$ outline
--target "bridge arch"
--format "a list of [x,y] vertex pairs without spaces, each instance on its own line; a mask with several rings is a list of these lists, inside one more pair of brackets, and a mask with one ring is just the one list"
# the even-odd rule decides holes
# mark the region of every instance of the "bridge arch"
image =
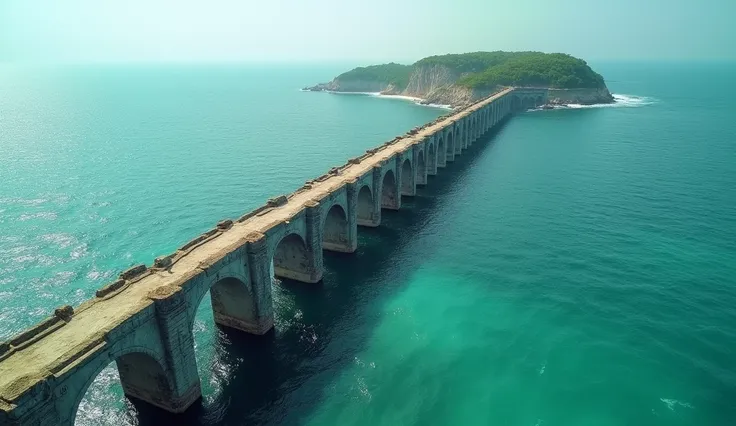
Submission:
[[367,185],[363,185],[358,192],[357,205],[357,220],[359,225],[369,226],[373,226],[375,211],[375,206],[373,194],[370,187]]
[[454,146],[453,142],[454,140],[453,135],[453,131],[448,131],[447,134],[446,155],[446,160],[454,157]]
[[544,105],[544,101],[542,96],[538,96],[536,99],[535,106],[538,107],[542,106]]
[[216,323],[233,328],[246,331],[251,330],[256,318],[255,301],[246,275],[245,266],[242,261],[235,261],[223,267],[213,278],[201,281],[187,295],[189,330],[193,329],[197,313],[205,296],[209,291],[213,316]]
[[[68,410],[65,417],[69,419],[69,424],[74,424],[79,415],[79,409],[85,399],[90,388],[104,370],[116,363],[119,379],[126,397],[132,396],[156,405],[154,401],[159,401],[162,409],[171,409],[163,405],[173,400],[173,379],[168,371],[163,367],[165,363],[161,353],[150,348],[137,346],[131,346],[118,351],[104,352],[88,363],[75,372],[74,376],[63,382],[59,392],[61,400],[56,402],[57,409]],[[80,381],[80,376],[85,377]],[[59,413],[64,417],[64,413]]]
[[417,184],[426,184],[426,178],[427,174],[425,156],[425,151],[421,148],[418,153],[417,159],[416,174],[416,180]]
[[213,315],[216,323],[240,330],[247,331],[253,329],[253,324],[257,322],[257,316],[254,297],[247,283],[248,281],[245,277],[239,274],[234,274],[220,277],[210,288],[210,293]]
[[435,173],[436,173],[437,161],[437,157],[435,152],[434,143],[430,143],[428,146],[427,150],[428,160],[427,162],[428,172]]
[[381,208],[398,209],[399,205],[399,194],[396,179],[393,170],[389,170],[385,172],[382,180],[381,199]]
[[311,274],[309,254],[305,240],[301,235],[295,232],[290,232],[283,236],[276,245],[271,258],[274,276],[306,282],[313,282],[310,277]]
[[438,135],[437,148],[437,164],[440,165],[444,165],[446,161],[446,155],[444,139],[441,134],[439,137]]
[[341,205],[336,203],[330,207],[325,216],[323,224],[323,234],[322,242],[323,248],[335,251],[345,251],[345,247],[349,245],[349,226],[345,210]]
[[414,173],[412,165],[409,159],[405,159],[402,163],[401,170],[401,191],[402,195],[414,195]]

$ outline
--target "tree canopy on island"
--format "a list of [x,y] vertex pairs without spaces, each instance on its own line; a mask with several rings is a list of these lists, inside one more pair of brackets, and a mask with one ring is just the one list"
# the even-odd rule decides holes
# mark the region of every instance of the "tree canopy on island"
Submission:
[[367,66],[365,67],[359,67],[339,75],[336,80],[358,80],[382,82],[387,84],[392,84],[401,88],[407,87],[413,66],[394,63]]
[[591,69],[585,61],[566,54],[557,53],[549,54],[534,52],[522,52],[517,56],[513,56],[504,61],[489,67],[483,71],[463,76],[458,80],[457,84],[473,88],[492,88],[499,85],[508,86],[522,86],[564,88],[601,88],[606,86],[603,77]]
[[522,86],[564,88],[601,88],[606,86],[603,77],[591,69],[586,62],[567,54],[534,52],[497,52],[478,52],[432,56],[424,58],[411,65],[404,65],[393,63],[356,68],[338,76],[336,80],[352,80],[379,81],[402,89],[407,86],[412,72],[419,68],[441,66],[449,69],[459,76],[456,84],[470,88],[491,89],[497,86]]

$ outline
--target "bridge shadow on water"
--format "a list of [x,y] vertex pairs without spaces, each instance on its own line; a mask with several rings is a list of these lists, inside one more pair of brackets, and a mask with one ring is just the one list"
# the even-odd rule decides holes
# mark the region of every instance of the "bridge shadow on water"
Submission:
[[[325,274],[322,283],[313,285],[284,280],[274,291],[276,329],[265,336],[254,336],[222,327],[215,327],[215,355],[210,365],[218,383],[215,394],[205,394],[205,398],[180,415],[173,415],[138,401],[131,401],[133,421],[142,426],[167,424],[186,425],[263,425],[304,423],[318,408],[326,390],[365,347],[367,339],[380,320],[380,316],[371,311],[399,290],[407,277],[421,265],[421,259],[398,266],[391,261],[410,245],[414,236],[435,216],[442,213],[434,208],[450,197],[455,186],[460,185],[484,149],[492,148],[494,136],[506,125],[506,119],[446,167],[438,170],[438,175],[429,177],[428,185],[418,188],[417,197],[402,198],[402,210],[395,212],[382,210],[382,225],[377,228],[359,228],[358,250],[353,254],[325,253]],[[348,333],[347,324],[353,329],[360,328],[359,332]],[[210,377],[201,377],[204,388]]]

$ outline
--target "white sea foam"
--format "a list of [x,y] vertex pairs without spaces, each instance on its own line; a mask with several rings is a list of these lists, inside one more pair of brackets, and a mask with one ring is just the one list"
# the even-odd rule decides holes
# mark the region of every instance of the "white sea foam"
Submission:
[[680,406],[686,408],[692,408],[694,407],[690,404],[686,402],[679,401],[675,399],[660,398],[660,401],[667,405],[667,408],[672,411],[674,411],[676,406]]
[[[654,104],[656,101],[652,98],[639,96],[620,94],[612,94],[614,101],[614,103],[585,105],[579,104],[553,105],[553,109],[580,109],[603,108],[639,107]],[[540,110],[544,110],[544,108],[536,108],[535,111]]]
[[[396,99],[408,101],[415,103],[417,105],[435,108],[448,109],[452,109],[451,105],[428,103],[423,103],[426,101],[423,99],[418,97],[399,95],[387,95],[380,92],[357,92],[335,91],[324,91],[324,92],[341,95],[356,95],[371,96],[389,99]],[[301,89],[301,91],[306,91],[308,90]]]
[[436,108],[449,109],[453,108],[449,105],[429,103],[423,103],[426,101],[423,99],[418,97],[399,95],[386,95],[379,93],[371,93],[370,95],[379,97],[383,98],[404,100],[413,102],[417,105],[431,107]]

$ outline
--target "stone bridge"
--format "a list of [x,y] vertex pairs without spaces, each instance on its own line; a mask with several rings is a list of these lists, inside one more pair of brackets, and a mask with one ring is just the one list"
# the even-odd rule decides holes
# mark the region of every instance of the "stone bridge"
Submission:
[[356,251],[358,227],[379,227],[383,209],[400,210],[403,197],[414,197],[417,186],[427,184],[427,176],[435,174],[511,113],[546,102],[546,90],[508,88],[465,108],[456,111],[394,139],[305,184],[294,193],[269,200],[267,204],[237,219],[221,221],[216,227],[189,242],[170,255],[157,258],[152,266],[140,265],[124,271],[116,281],[99,289],[94,298],[76,307],[59,307],[49,319],[0,344],[0,425],[73,425],[80,399],[101,370],[115,360],[125,394],[174,413],[183,412],[201,396],[192,330],[197,308],[209,290],[216,323],[252,334],[265,334],[274,327],[273,276],[310,283],[320,282],[323,274],[323,249],[348,253]]

